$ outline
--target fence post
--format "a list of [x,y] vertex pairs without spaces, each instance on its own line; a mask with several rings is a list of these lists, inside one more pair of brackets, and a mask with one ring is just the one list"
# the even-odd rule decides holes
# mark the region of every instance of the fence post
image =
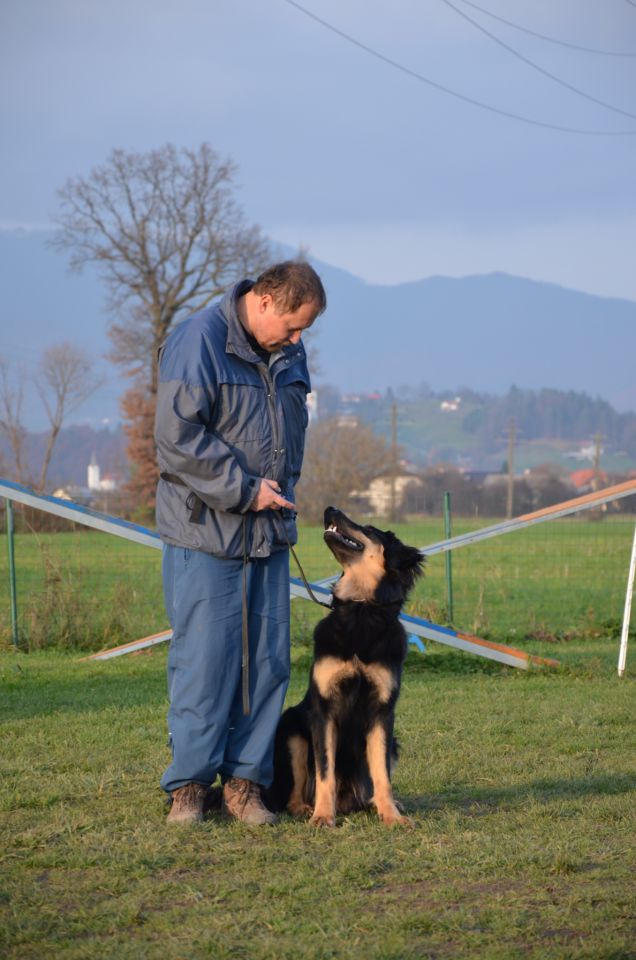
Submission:
[[636,571],[636,527],[635,527],[628,578],[625,604],[618,664],[618,674],[620,678],[624,675],[626,662],[627,648],[629,633],[634,580]]
[[[448,550],[445,556],[448,620],[452,623],[454,618],[453,605],[452,559],[452,551]],[[445,537],[447,540],[451,538],[451,513],[450,492],[445,492],[443,501],[444,509],[444,521]]]
[[13,505],[11,499],[5,499],[8,549],[10,586],[11,617],[12,629],[12,638],[14,646],[18,647],[19,643],[17,616],[16,578],[15,565],[14,540],[14,524]]

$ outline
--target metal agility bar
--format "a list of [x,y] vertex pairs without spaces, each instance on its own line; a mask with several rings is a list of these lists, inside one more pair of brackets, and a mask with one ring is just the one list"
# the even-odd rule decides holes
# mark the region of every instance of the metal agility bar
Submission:
[[[0,496],[145,545],[160,549],[162,544],[158,534],[144,527],[106,515],[66,500],[37,494],[22,485],[0,479]],[[636,493],[636,480],[632,480],[531,513],[421,548],[423,554],[427,556],[453,549],[533,524],[573,513]],[[475,636],[437,625],[425,620],[402,615],[401,620],[408,632],[459,649],[525,670],[532,663],[556,663],[531,656],[520,650],[489,642]],[[90,656],[85,659],[106,659],[145,648],[170,639],[171,630]],[[309,599],[309,595],[302,582],[290,576],[290,595]],[[310,584],[313,592],[327,596],[331,594],[328,585],[338,577],[332,577]]]
[[515,531],[524,527],[564,516],[620,499],[627,496],[636,494],[636,479],[634,479],[548,507],[468,533],[453,537],[421,548],[421,552],[428,556],[454,549],[494,536]]
[[[437,625],[429,621],[404,614],[400,619],[408,633],[431,640],[511,666],[521,669],[526,669],[533,664],[556,666],[558,661],[536,657],[514,648],[484,640],[473,635]],[[173,632],[169,630],[81,658],[85,660],[106,660],[130,653],[140,651],[171,639]],[[290,576],[290,593],[292,597],[311,599],[302,581]],[[327,599],[331,597],[331,589],[315,583],[311,585],[313,592],[323,596]]]
[[161,549],[162,543],[158,534],[140,525],[103,514],[69,500],[38,494],[23,485],[2,479],[0,479],[0,496],[5,498],[61,517],[68,520],[148,546]]

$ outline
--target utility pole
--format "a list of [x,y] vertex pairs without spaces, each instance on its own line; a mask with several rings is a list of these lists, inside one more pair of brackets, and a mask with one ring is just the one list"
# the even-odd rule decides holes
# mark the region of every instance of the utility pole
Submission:
[[601,445],[603,437],[601,433],[597,432],[593,437],[594,443],[594,475],[592,481],[592,489],[596,492],[600,487],[600,460],[602,451],[602,447]]
[[395,401],[391,404],[391,466],[390,489],[390,522],[394,524],[397,520],[397,507],[396,486],[398,462],[397,455],[397,405]]
[[509,421],[508,444],[508,472],[507,495],[507,504],[506,515],[507,519],[512,519],[513,515],[514,493],[514,449],[516,430],[516,423],[514,417]]

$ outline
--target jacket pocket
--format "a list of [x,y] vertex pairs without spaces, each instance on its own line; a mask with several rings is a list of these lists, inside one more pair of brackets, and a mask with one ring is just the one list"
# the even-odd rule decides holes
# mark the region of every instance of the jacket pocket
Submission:
[[220,383],[219,388],[218,412],[213,428],[215,433],[229,444],[237,444],[250,443],[264,440],[270,434],[265,394],[262,385],[258,384],[235,383]]
[[301,469],[304,451],[305,432],[308,424],[308,412],[306,398],[307,394],[305,381],[295,380],[280,387],[279,394],[283,410],[285,433],[287,473],[294,485],[297,480]]

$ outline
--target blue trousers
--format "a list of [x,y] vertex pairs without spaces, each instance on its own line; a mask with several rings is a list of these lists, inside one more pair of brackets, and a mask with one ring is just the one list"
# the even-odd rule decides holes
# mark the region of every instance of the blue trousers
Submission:
[[168,658],[169,736],[173,760],[161,779],[161,786],[168,793],[192,781],[209,786],[220,772],[224,780],[235,775],[268,787],[273,777],[273,743],[288,684],[290,667],[289,611],[289,558],[287,549],[247,564],[250,714],[244,717],[242,697],[242,616],[243,560],[217,558],[199,551],[164,545],[163,578],[166,608],[173,632]]

